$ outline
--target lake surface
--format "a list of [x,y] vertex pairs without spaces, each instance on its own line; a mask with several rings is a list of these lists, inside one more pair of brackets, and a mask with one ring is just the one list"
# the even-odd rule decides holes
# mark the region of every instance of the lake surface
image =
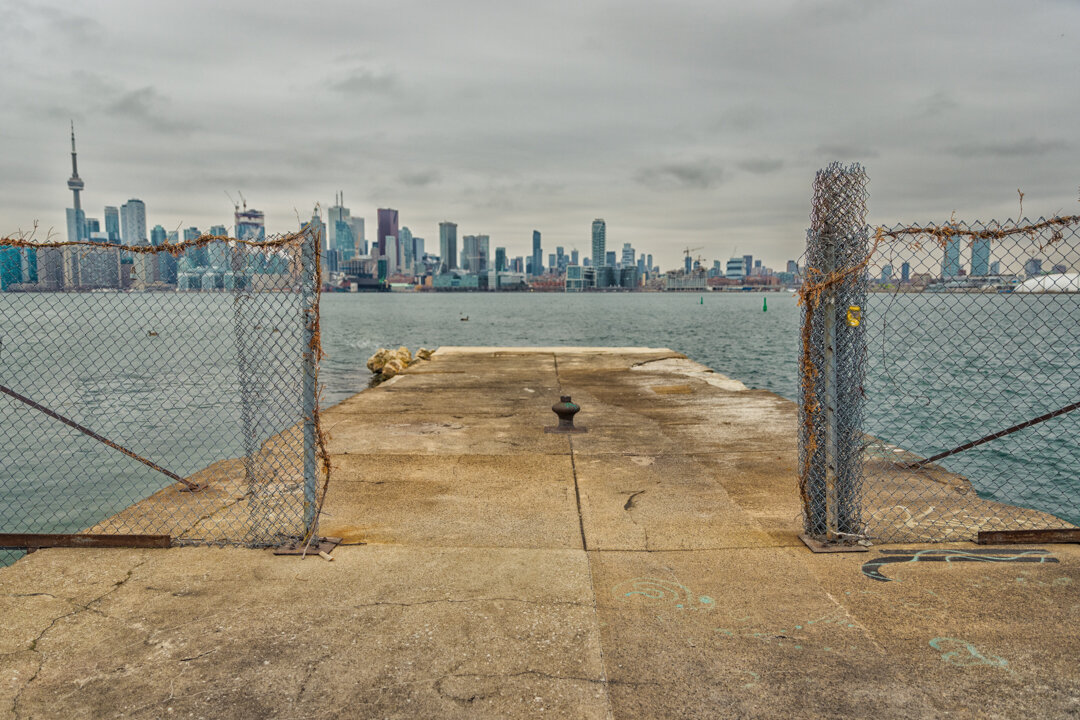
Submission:
[[[218,459],[242,455],[234,303],[228,293],[0,295],[0,381],[182,474],[190,474]],[[322,299],[324,405],[328,406],[368,387],[367,359],[378,347],[461,345],[568,345],[668,347],[742,382],[796,399],[800,310],[792,293],[670,294],[391,293],[387,294],[326,294]],[[926,456],[1080,399],[1080,302],[1076,296],[874,296],[865,308],[872,348],[867,384],[867,431]],[[60,532],[84,528],[170,483],[165,477],[1,395],[0,527],[9,532]],[[973,480],[982,495],[1035,507],[1080,522],[1079,411],[943,461],[944,466]],[[260,430],[270,432],[299,417],[299,333],[295,304],[282,295],[259,320],[249,318],[249,365],[279,388],[260,400],[267,409]],[[951,325],[940,322],[940,303],[950,303]],[[44,509],[51,522],[32,521]]]

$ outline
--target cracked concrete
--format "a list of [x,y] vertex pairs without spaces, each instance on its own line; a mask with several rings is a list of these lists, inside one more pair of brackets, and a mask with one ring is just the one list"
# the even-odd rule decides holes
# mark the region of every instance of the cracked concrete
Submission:
[[[322,522],[323,534],[346,537],[333,563],[235,548],[180,547],[167,550],[42,550],[0,571],[0,719],[44,717],[366,718],[949,717],[1066,717],[1080,715],[1080,638],[1080,548],[1052,545],[1053,563],[890,563],[888,583],[872,579],[861,568],[879,552],[813,556],[797,541],[799,504],[795,486],[795,405],[764,391],[752,391],[667,349],[449,348],[408,372],[325,411],[336,469]],[[584,408],[576,420],[590,432],[571,437],[544,434],[559,394],[569,394]],[[129,516],[153,518],[153,501],[132,508]]]

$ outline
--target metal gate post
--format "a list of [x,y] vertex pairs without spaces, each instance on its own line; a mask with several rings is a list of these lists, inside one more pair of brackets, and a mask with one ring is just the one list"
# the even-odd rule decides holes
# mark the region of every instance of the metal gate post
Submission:
[[302,349],[303,367],[302,401],[304,422],[303,428],[304,448],[304,495],[303,518],[305,538],[315,532],[318,487],[317,480],[316,435],[315,416],[317,400],[316,362],[315,353],[316,301],[319,281],[317,269],[318,264],[317,251],[318,233],[310,232],[305,235],[301,248],[301,277],[304,331],[302,335],[304,345]]

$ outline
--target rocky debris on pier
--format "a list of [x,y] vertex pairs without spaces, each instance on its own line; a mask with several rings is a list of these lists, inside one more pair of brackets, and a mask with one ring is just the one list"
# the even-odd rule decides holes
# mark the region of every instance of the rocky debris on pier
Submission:
[[430,360],[433,351],[420,347],[414,357],[406,346],[402,346],[395,350],[380,348],[367,360],[367,367],[375,376],[372,383],[377,383],[395,376],[414,363],[421,360]]

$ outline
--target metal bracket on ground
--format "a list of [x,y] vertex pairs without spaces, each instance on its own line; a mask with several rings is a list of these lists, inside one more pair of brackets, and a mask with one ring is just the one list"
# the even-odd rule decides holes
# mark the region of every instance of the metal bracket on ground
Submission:
[[812,537],[805,533],[800,533],[798,536],[811,551],[815,553],[834,553],[857,552],[868,552],[870,547],[849,541],[830,541],[822,540]]
[[323,537],[318,539],[318,542],[305,543],[301,540],[295,540],[287,544],[273,548],[273,554],[285,556],[317,555],[321,552],[330,554],[342,541],[341,537]]
[[42,548],[167,548],[171,546],[171,535],[101,534],[0,534],[0,550],[25,550],[29,553]]
[[1080,543],[1080,527],[1071,529],[1050,529],[991,531],[979,531],[977,537],[977,545],[1015,544]]

